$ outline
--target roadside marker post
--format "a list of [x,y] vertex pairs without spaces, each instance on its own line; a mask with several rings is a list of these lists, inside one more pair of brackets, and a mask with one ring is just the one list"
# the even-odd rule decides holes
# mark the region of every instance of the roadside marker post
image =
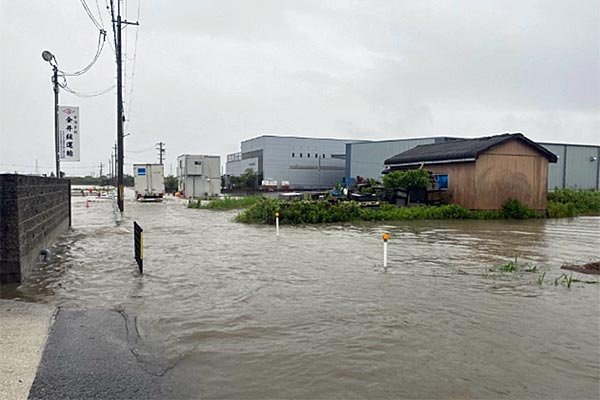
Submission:
[[387,233],[383,233],[382,237],[383,241],[383,267],[386,268],[387,268],[388,264],[387,259],[387,243],[390,237],[390,234],[386,232]]
[[143,230],[139,224],[134,221],[134,245],[135,259],[137,263],[139,268],[140,274],[143,274]]
[[279,237],[279,212],[277,212],[275,213],[276,221],[276,236]]

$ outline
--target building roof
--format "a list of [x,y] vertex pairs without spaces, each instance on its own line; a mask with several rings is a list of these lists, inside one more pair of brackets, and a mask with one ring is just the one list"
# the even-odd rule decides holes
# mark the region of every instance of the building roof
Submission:
[[383,163],[386,165],[405,164],[436,161],[445,161],[477,159],[480,154],[496,146],[511,140],[519,140],[537,151],[546,157],[549,161],[553,163],[557,161],[557,156],[545,148],[527,138],[520,133],[506,133],[506,134],[470,139],[456,140],[433,144],[420,145],[388,159]]

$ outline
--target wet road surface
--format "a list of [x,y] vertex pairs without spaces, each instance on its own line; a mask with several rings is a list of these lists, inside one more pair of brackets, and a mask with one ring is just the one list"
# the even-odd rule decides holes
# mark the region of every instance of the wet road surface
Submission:
[[[146,349],[171,365],[166,377],[172,382],[179,382],[186,396],[252,398],[596,398],[600,389],[600,284],[575,283],[569,288],[551,282],[563,273],[559,265],[599,259],[600,218],[592,217],[565,220],[495,221],[410,221],[391,224],[346,224],[311,227],[283,227],[277,239],[273,227],[243,225],[231,222],[236,213],[186,209],[179,200],[167,199],[163,204],[140,204],[128,201],[122,226],[115,226],[110,201],[93,202],[88,210],[82,198],[74,198],[73,230],[65,236],[50,264],[41,264],[34,276],[16,290],[3,290],[2,296],[63,306],[116,308],[136,317],[135,325]],[[133,256],[132,222],[136,220],[145,230],[145,275],[139,277]],[[490,269],[517,257],[519,263],[536,264],[537,272],[501,273]],[[389,270],[383,271],[381,232],[390,231]],[[567,273],[589,281],[597,278]],[[545,272],[543,285],[534,283]]]

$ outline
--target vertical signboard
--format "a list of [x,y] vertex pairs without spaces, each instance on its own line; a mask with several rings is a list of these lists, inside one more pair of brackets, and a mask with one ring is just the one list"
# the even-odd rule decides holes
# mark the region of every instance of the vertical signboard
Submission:
[[59,138],[59,150],[60,160],[63,162],[76,162],[80,161],[80,140],[79,107],[65,106],[58,106]]
[[143,274],[143,230],[139,224],[134,221],[134,250],[135,258],[139,268],[140,274]]

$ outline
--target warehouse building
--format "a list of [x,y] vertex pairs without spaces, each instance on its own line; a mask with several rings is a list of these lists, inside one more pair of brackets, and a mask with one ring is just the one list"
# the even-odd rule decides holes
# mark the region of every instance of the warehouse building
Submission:
[[[558,156],[557,163],[550,163],[548,167],[548,189],[552,190],[556,188],[591,189],[600,189],[600,146],[592,145],[538,143]],[[423,144],[432,144],[463,140],[463,138],[449,137],[432,137],[428,138],[403,139],[378,141],[363,141],[346,144],[345,175],[347,180],[358,177],[380,179],[385,160],[397,154]]]
[[329,188],[343,179],[345,167],[345,154],[346,144],[349,140],[266,135],[246,140],[241,143],[241,152],[227,155],[226,170],[226,175],[239,176],[249,168],[258,174],[259,182],[264,181],[272,185],[280,187],[284,186],[293,189],[310,189]]
[[187,197],[214,196],[221,193],[220,160],[220,156],[200,155],[180,155],[177,160],[178,191]]
[[557,156],[544,147],[517,133],[420,145],[385,160],[385,172],[421,168],[428,171],[436,178],[438,188],[444,195],[445,200],[470,209],[489,210],[499,210],[507,199],[516,199],[532,209],[545,210],[547,203],[548,179],[548,164],[557,162]]

